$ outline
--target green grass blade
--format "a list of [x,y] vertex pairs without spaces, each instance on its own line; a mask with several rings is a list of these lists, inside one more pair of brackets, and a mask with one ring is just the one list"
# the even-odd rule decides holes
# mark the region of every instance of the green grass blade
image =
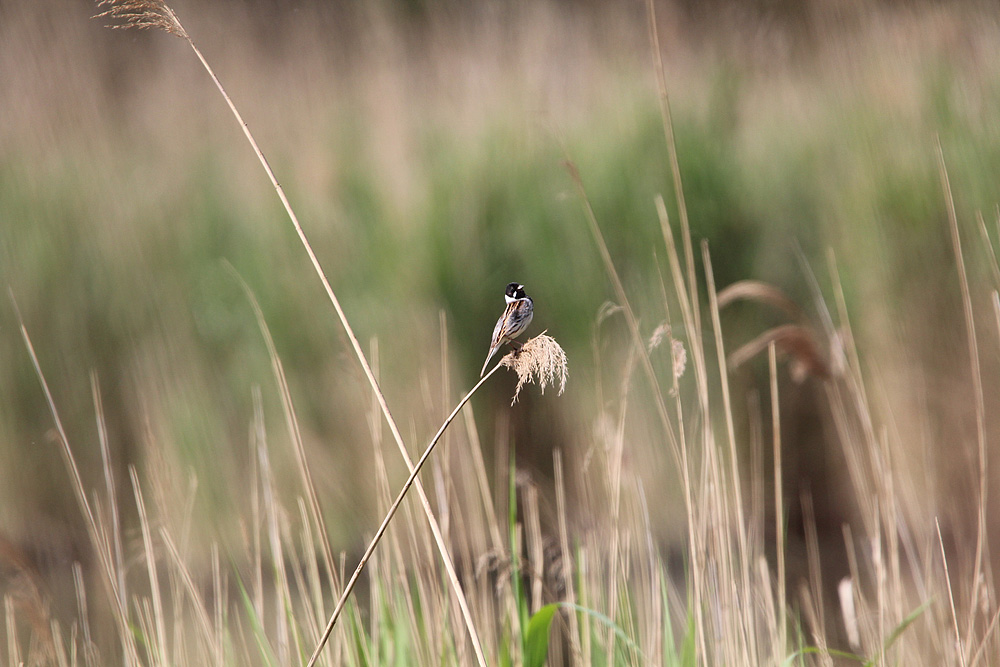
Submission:
[[261,621],[257,614],[249,595],[238,572],[234,572],[235,579],[238,586],[242,603],[251,627],[253,637],[257,644],[261,657],[265,664],[273,666],[278,664],[275,656],[272,651]]
[[[889,635],[883,643],[883,653],[887,652],[899,637],[929,606],[934,600],[930,599],[923,603],[908,615],[902,621]],[[874,659],[870,660],[852,653],[830,649],[826,651],[832,656],[855,661],[867,667],[873,667],[879,662]],[[805,647],[791,654],[784,662],[785,666],[791,665],[796,658],[803,655],[821,653],[817,647]]]
[[525,642],[524,667],[543,667],[547,657],[550,629],[553,618],[559,607],[560,603],[552,603],[542,607],[530,618],[525,635]]
[[697,663],[696,646],[696,629],[695,627],[696,621],[693,609],[689,609],[687,616],[687,623],[686,632],[683,643],[681,657],[681,664],[684,667],[696,667]]
[[528,604],[523,590],[519,560],[520,556],[520,551],[517,538],[517,509],[516,486],[516,473],[514,447],[510,451],[508,500],[509,540],[510,545],[513,601],[518,615],[520,637],[519,638],[522,656],[526,648],[526,630],[529,622]]
[[782,664],[786,667],[792,665],[795,660],[804,655],[827,653],[831,656],[854,661],[862,664],[867,667],[873,663],[863,657],[849,652],[832,649],[828,649],[824,651],[814,646],[809,646],[798,650],[789,655]]
[[613,619],[595,610],[566,602],[553,603],[563,607],[587,614],[607,627],[613,630],[615,634],[628,648],[632,650],[638,655],[640,659],[645,660],[645,657],[640,648]]
[[[883,653],[887,652],[903,632],[929,607],[934,598],[930,598],[905,617],[901,623],[891,632],[884,642],[883,647]],[[872,664],[876,663],[873,660]]]

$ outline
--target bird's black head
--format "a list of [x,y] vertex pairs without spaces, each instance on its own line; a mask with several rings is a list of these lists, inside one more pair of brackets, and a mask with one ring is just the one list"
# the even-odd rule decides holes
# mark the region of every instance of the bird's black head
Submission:
[[523,285],[516,282],[512,282],[507,285],[505,291],[505,295],[507,298],[512,300],[525,298],[526,294]]

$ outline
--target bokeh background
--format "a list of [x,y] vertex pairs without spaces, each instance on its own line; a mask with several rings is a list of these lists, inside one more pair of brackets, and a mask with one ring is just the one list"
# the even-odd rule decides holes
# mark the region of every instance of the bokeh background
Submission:
[[[674,222],[677,212],[644,2],[349,2],[180,0],[172,5],[241,110],[287,192],[365,349],[375,350],[385,395],[408,442],[424,443],[462,392],[475,384],[507,281],[522,281],[536,302],[532,333],[547,329],[569,354],[570,381],[563,396],[529,390],[511,409],[513,378],[500,373],[472,400],[489,471],[505,469],[507,444],[515,449],[517,465],[549,496],[554,449],[571,461],[588,457],[627,352],[628,331],[621,317],[598,318],[603,306],[616,298],[564,160],[575,163],[645,335],[666,319],[663,293],[673,293],[654,196],[662,194]],[[108,31],[92,2],[61,0],[0,3],[0,282],[8,293],[0,301],[0,548],[0,590],[10,590],[16,565],[37,571],[57,616],[74,612],[68,565],[93,558],[52,429],[54,425],[18,328],[16,301],[88,484],[102,480],[92,386],[99,386],[115,472],[124,481],[131,463],[148,475],[162,456],[181,474],[155,484],[183,488],[194,478],[192,544],[236,541],[256,387],[275,448],[286,438],[270,359],[237,273],[257,295],[286,372],[334,548],[356,555],[380,519],[372,474],[369,389],[291,225],[224,103],[184,41],[160,32]],[[959,283],[937,157],[939,144],[949,172],[978,326],[989,451],[1000,433],[994,405],[1000,345],[990,294],[1000,286],[992,269],[1000,198],[1000,9],[977,2],[676,2],[655,3],[684,194],[694,239],[707,239],[718,287],[749,278],[780,287],[819,325],[821,308],[811,280],[834,311],[836,265],[881,433],[901,444],[896,460],[918,520],[940,519],[949,546],[974,541],[978,484],[975,405]],[[783,439],[790,536],[802,533],[800,498],[809,495],[832,581],[842,574],[842,525],[859,520],[818,377],[796,383],[782,366]],[[628,428],[627,462],[650,494],[654,530],[664,554],[684,550],[676,470],[647,403],[638,398]],[[756,359],[732,373],[735,425],[747,458],[752,406],[767,389],[766,359]],[[723,311],[724,341],[733,349],[786,318],[761,304],[743,303]],[[278,488],[295,495],[293,460],[275,460]],[[390,478],[403,481],[403,465],[390,455]],[[602,517],[574,516],[581,531]],[[580,494],[588,476],[581,472],[569,482]]]

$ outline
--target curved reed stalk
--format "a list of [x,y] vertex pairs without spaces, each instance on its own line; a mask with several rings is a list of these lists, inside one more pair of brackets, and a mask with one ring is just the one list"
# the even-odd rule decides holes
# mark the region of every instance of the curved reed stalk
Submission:
[[502,359],[463,397],[443,423],[413,468],[409,476],[395,499],[348,582],[315,649],[308,662],[307,667],[313,666],[326,643],[351,593],[367,563],[384,534],[389,524],[409,489],[413,485],[420,470],[439,441],[444,432],[471,397],[503,364]]
[[[274,188],[347,335],[353,350],[370,384],[399,450],[414,479],[419,466],[414,468],[395,422],[370,365],[331,285],[315,254],[283,189],[239,111],[209,64],[180,22],[174,11],[161,0],[99,0],[97,5],[108,8],[98,16],[118,20],[119,24],[111,27],[146,29],[153,28],[160,29],[184,39],[192,49],[224,99],[239,124]],[[416,481],[418,494],[470,636],[480,667],[487,667],[480,640],[473,624],[467,600],[462,590],[440,527],[431,509],[429,501],[421,484]],[[311,511],[317,521],[315,507],[311,505]],[[321,523],[317,528],[324,529]]]

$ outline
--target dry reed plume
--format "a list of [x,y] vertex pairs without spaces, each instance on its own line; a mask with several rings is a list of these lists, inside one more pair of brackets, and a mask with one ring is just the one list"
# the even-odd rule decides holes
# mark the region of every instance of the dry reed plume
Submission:
[[567,357],[562,347],[550,336],[544,332],[526,341],[520,349],[507,354],[500,360],[500,365],[510,368],[516,372],[518,379],[511,405],[516,403],[524,384],[537,383],[543,395],[547,386],[559,386],[558,395],[564,393],[568,372]]
[[687,352],[682,341],[672,337],[672,329],[668,323],[662,322],[652,333],[647,344],[647,353],[651,353],[658,348],[666,340],[670,341],[670,350],[672,365],[672,371],[674,380],[679,380],[683,375],[686,369],[687,363]]
[[[730,368],[737,368],[764,351],[773,343],[779,351],[791,357],[791,369],[793,377],[800,383],[809,375],[825,379],[831,377],[831,366],[827,355],[822,351],[817,333],[813,327],[804,323],[780,325],[765,331],[730,354],[728,360]],[[800,322],[804,322],[803,310],[780,289],[772,285],[758,281],[745,280],[733,283],[718,293],[718,303],[720,309],[740,299],[753,301],[777,308]]]
[[173,10],[162,1],[152,0],[99,0],[97,4],[101,7],[107,7],[106,10],[96,15],[95,18],[106,18],[121,22],[108,27],[115,29],[160,29],[187,40],[189,37]]

